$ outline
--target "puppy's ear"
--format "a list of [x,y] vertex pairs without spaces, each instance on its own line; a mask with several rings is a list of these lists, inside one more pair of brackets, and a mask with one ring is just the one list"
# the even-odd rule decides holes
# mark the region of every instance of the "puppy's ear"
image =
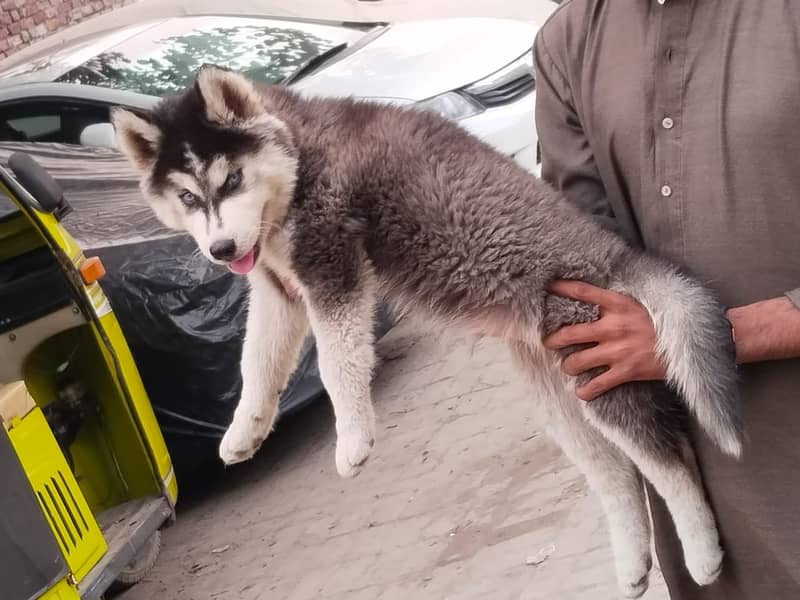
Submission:
[[226,126],[234,126],[259,116],[265,112],[262,98],[255,88],[252,82],[242,75],[234,72],[211,65],[204,65],[198,72],[195,84],[198,91],[204,102],[206,117],[213,123]]
[[155,161],[162,135],[161,130],[149,119],[149,115],[145,112],[133,111],[116,107],[111,110],[111,121],[115,129],[117,146],[138,171],[147,171]]

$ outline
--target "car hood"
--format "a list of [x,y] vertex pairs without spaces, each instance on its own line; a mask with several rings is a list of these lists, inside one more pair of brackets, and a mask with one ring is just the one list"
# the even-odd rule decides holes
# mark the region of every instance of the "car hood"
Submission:
[[488,76],[531,50],[536,31],[536,25],[520,21],[484,18],[458,18],[394,24],[384,33],[354,53],[347,55],[294,84],[294,88],[305,94],[346,97],[350,96],[378,99],[382,98],[404,102],[420,101],[469,84]]

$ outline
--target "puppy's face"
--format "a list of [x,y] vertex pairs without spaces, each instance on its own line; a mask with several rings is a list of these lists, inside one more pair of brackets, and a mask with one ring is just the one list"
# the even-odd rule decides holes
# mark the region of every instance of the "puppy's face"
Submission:
[[195,85],[179,96],[162,100],[151,112],[136,112],[117,108],[112,114],[118,146],[141,175],[141,189],[158,217],[168,227],[190,233],[205,256],[214,263],[228,265],[233,272],[246,273],[254,267],[261,243],[282,221],[294,190],[297,166],[296,154],[287,125],[267,111],[262,98],[249,80],[235,73],[211,67],[205,67],[199,71]]

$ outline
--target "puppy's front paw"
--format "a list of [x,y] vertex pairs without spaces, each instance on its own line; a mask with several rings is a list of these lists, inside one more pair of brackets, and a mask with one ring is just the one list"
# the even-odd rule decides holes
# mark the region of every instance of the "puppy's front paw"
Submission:
[[353,425],[340,430],[337,435],[336,458],[336,464],[339,475],[343,477],[354,477],[360,472],[362,467],[366,462],[374,445],[374,435],[372,427]]
[[260,447],[269,432],[269,425],[266,420],[252,415],[235,415],[233,421],[224,435],[219,448],[219,456],[225,464],[229,465],[245,461],[251,458]]

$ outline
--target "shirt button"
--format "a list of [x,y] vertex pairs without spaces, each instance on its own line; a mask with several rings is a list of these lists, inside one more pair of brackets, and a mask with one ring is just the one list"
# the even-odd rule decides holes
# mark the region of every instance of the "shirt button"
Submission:
[[660,190],[660,192],[663,197],[667,197],[671,196],[672,192],[671,186],[667,185],[663,185]]
[[669,117],[665,117],[662,121],[661,123],[663,128],[668,130],[674,127],[674,123],[673,119]]

